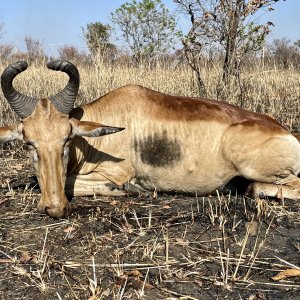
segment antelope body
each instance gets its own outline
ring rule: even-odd
[[[28,67],[25,62],[19,62],[11,65],[4,70],[1,79],[3,93],[14,110],[22,120],[19,124],[0,128],[0,143],[18,139],[22,140],[28,145],[36,172],[42,195],[37,210],[56,218],[66,216],[70,211],[70,206],[66,196],[91,195],[109,195],[116,196],[125,195],[129,190],[150,191],[207,194],[219,189],[223,189],[230,180],[237,176],[244,177],[252,182],[248,190],[257,195],[284,197],[294,199],[300,199],[300,180],[297,176],[300,171],[300,143],[287,129],[270,117],[242,109],[220,101],[166,95],[140,86],[130,85],[119,88],[82,107],[73,108],[79,85],[79,73],[75,66],[65,61],[53,61],[48,64],[48,68],[65,72],[69,75],[70,79],[65,89],[54,96],[44,99],[30,98],[16,91],[12,85],[13,78]]]

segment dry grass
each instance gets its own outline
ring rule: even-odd
[[[74,213],[67,219],[56,221],[46,216],[36,214],[36,207],[40,192],[29,186],[31,171],[28,160],[22,156],[22,152],[3,151],[1,155],[8,163],[2,167],[1,181],[2,187],[0,202],[1,213],[0,234],[0,299],[86,299],[90,300],[107,299],[227,299],[297,299],[300,288],[299,277],[288,277],[280,281],[273,279],[280,271],[299,270],[299,203],[288,201],[282,203],[251,199],[233,195],[210,197],[198,197],[166,196],[114,199],[109,197],[77,198],[74,204]]]
[[[292,68],[288,69],[279,69],[275,66],[267,67],[255,62],[248,70],[244,71],[240,82],[233,80],[231,85],[223,92],[227,95],[225,101],[256,111],[269,114],[288,126],[291,130],[298,130],[300,126],[300,72]],[[96,99],[108,91],[127,84],[138,84],[166,93],[175,95],[198,96],[197,84],[189,67],[184,65],[172,66],[162,63],[151,69],[142,66],[138,68],[125,64],[113,64],[107,65],[100,59],[92,65],[78,67],[81,75],[81,86],[77,104],[86,103]],[[67,75],[47,70],[45,64],[34,65],[15,79],[15,87],[27,95],[45,97],[55,93],[64,86],[67,80]],[[206,83],[209,98],[217,98],[217,89],[221,70],[218,64],[203,65],[203,77]],[[2,93],[0,99],[0,105],[2,109],[0,113],[0,124],[11,121],[12,115]],[[0,72],[8,65],[1,63]]]
[[[151,198],[115,198],[105,197],[83,198],[77,197],[74,202],[74,213],[67,219],[56,221],[35,211],[40,194],[32,182],[32,168],[22,149],[1,151],[0,196],[0,299],[38,299],[42,300],[57,299],[119,300],[124,299],[227,299],[297,299],[300,289],[299,277],[289,277],[280,281],[271,279],[281,271],[298,270],[300,254],[299,248],[300,204],[289,200],[281,203],[230,195],[211,197],[191,197],[155,195]]]

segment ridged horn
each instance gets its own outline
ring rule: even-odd
[[[74,103],[79,89],[80,78],[78,70],[75,65],[67,61],[63,60],[57,60],[55,61],[51,61],[47,63],[47,67],[52,70],[66,72],[69,76],[69,80],[67,84],[63,90],[59,92],[55,95],[50,97],[51,101],[57,110],[62,113],[68,115],[74,107]]]
[[[11,107],[22,120],[30,116],[33,112],[36,106],[38,99],[33,97],[26,96],[15,90],[12,84],[15,77],[20,73],[26,70],[28,66],[27,62],[23,61],[18,61],[8,66],[3,72],[1,76],[1,85],[3,93],[9,103]]]

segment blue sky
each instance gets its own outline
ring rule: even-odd
[[[42,41],[45,49],[48,54],[56,54],[56,50],[59,46],[66,45],[73,45],[82,50],[86,49],[82,34],[81,28],[86,26],[89,23],[99,21],[105,23],[110,23],[110,14],[127,0],[25,0],[0,0],[1,9],[0,12],[0,23],[4,23],[5,27],[5,33],[0,43],[11,43],[17,48],[24,50],[24,36],[30,36],[35,39]],[[300,39],[300,34],[299,30],[300,26],[300,0],[288,0],[284,2],[282,0],[274,5],[275,11],[262,16],[262,21],[272,21],[275,25],[269,39],[285,37],[293,41]],[[172,0],[163,0],[164,4],[172,10],[176,7]],[[188,27],[189,23],[181,17],[180,23],[182,27]]]

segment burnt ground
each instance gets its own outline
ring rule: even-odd
[[[210,197],[191,197],[159,195],[117,198],[101,197],[78,197],[72,201],[74,209],[69,219],[55,220],[37,213],[36,207],[40,195],[28,160],[22,150],[15,151],[8,149],[0,152],[0,291],[0,299],[139,299],[300,299],[300,279],[299,274],[300,260],[300,204],[293,201],[269,201],[233,195]],[[290,276],[278,280],[273,277],[283,270],[288,270]]]

